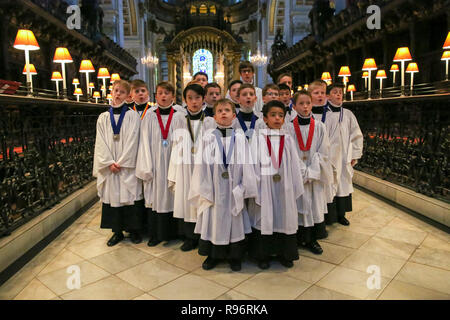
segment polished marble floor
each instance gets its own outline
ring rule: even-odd
[[[241,272],[232,272],[225,263],[208,272],[200,268],[204,258],[195,251],[185,253],[179,249],[181,242],[175,241],[149,248],[144,240],[140,245],[134,245],[127,239],[112,248],[105,245],[112,232],[99,228],[101,207],[99,202],[91,208],[12,278],[0,287],[0,299],[136,299],[284,299],[288,300],[353,299],[450,299],[450,235],[392,206],[357,189],[353,195],[354,211],[347,215],[352,224],[348,227],[337,225],[328,228],[329,238],[320,241],[324,251],[321,256],[300,249],[300,260],[296,261],[293,268],[288,269],[273,261],[269,270],[263,271],[250,262],[245,261]],[[81,285],[80,289],[69,289],[68,280],[71,275],[67,269],[72,266],[79,266]],[[380,272],[379,282],[372,281],[375,274],[367,271],[370,265]]]

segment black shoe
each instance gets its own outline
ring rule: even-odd
[[[219,261],[210,257],[206,257],[208,258],[203,262],[202,267],[204,270],[208,270],[213,269],[217,264],[218,262]]]
[[[342,225],[346,226],[350,225],[350,222],[344,217],[340,217],[338,220],[338,222]]]
[[[196,246],[196,244],[194,240],[190,239],[186,239],[180,249],[183,251],[188,251],[193,250]]]
[[[153,238],[151,237],[148,242],[147,244],[150,248],[151,247],[158,245],[160,242],[161,244],[161,241]]]
[[[241,261],[236,259],[231,259],[229,262],[231,270],[234,271],[240,271],[241,269]]]
[[[293,267],[293,262],[290,260],[288,260],[282,257],[279,257],[279,260],[280,264],[287,268],[289,268]]]
[[[142,242],[142,238],[140,234],[137,232],[131,232],[130,235],[131,242],[135,244],[138,244]]]
[[[124,239],[123,233],[121,232],[116,232],[109,240],[107,243],[107,246],[111,246],[110,247],[115,245]]]
[[[323,250],[320,245],[317,241],[312,241],[314,242],[310,242],[307,246],[310,250],[312,253],[317,254],[322,254],[323,252]]]
[[[264,270],[270,268],[270,264],[268,260],[262,260],[258,262],[258,266],[259,268]]]

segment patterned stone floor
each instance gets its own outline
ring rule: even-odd
[[[0,288],[0,299],[211,299],[296,299],[300,300],[337,299],[450,299],[450,235],[411,216],[357,189],[353,195],[354,211],[347,215],[352,224],[348,227],[337,225],[329,228],[329,238],[320,241],[325,253],[317,255],[300,249],[300,258],[290,270],[273,261],[269,270],[262,271],[251,262],[244,262],[241,272],[232,272],[225,263],[210,271],[202,270],[201,265],[204,259],[194,251],[185,253],[180,250],[181,242],[176,241],[150,248],[145,241],[138,245],[132,244],[128,239],[111,248],[105,245],[111,235],[110,231],[100,229],[100,202],[93,206],[63,233],[13,277]],[[81,289],[68,289],[67,281],[71,274],[67,272],[69,266],[79,266],[81,278]],[[377,266],[381,273],[380,288],[368,289],[368,279],[374,274],[366,272],[369,266]]]

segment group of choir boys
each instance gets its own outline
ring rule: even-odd
[[[142,242],[142,232],[149,236],[147,246],[155,246],[164,241],[179,239],[184,240],[181,250],[188,251],[198,247],[198,254],[207,257],[202,266],[206,270],[214,268],[220,261],[227,261],[233,271],[241,270],[241,262],[246,255],[262,269],[270,268],[270,259],[276,257],[284,267],[292,267],[294,261],[299,259],[298,246],[304,247],[316,254],[322,254],[322,249],[317,240],[328,237],[325,225],[336,223],[350,225],[344,214],[352,209],[352,185],[353,167],[362,155],[363,137],[353,112],[342,107],[344,93],[342,84],[328,85],[320,80],[312,82],[307,90],[298,91],[291,97],[292,77],[288,74],[279,75],[277,84],[268,84],[262,89],[252,85],[254,73],[253,65],[246,61],[240,63],[239,72],[242,79],[229,82],[226,98],[222,98],[222,88],[215,82],[208,83],[207,73],[198,72],[183,91],[183,106],[174,104],[175,92],[173,85],[168,82],[160,82],[156,88],[156,106],[149,105],[149,92],[145,82],[138,80],[113,82],[111,107],[98,117],[93,171],[102,205],[101,228],[112,228],[113,235],[106,245],[113,246],[124,239],[124,231],[129,233],[131,241],[136,244]]]

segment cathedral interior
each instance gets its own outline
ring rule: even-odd
[[[345,300],[349,299],[392,300],[450,300],[450,86],[448,66],[450,54],[450,3],[445,0],[57,0],[17,0],[0,3],[0,300],[63,300],[70,299],[157,300],[188,299],[257,300]],[[300,259],[291,270],[275,263],[270,272],[264,272],[246,260],[240,273],[220,267],[209,272],[201,269],[202,258],[194,251],[181,253],[179,240],[149,248],[144,242],[136,246],[127,240],[114,247],[105,246],[111,230],[100,229],[101,208],[92,171],[97,117],[108,108],[113,78],[128,80],[142,79],[147,85],[153,105],[158,82],[167,81],[174,85],[176,102],[181,105],[183,90],[197,72],[203,72],[225,92],[231,82],[240,79],[239,64],[248,60],[255,66],[253,85],[262,88],[287,72],[292,78],[292,93],[307,88],[311,81],[344,82],[344,106],[354,112],[364,137],[363,155],[355,167],[353,209],[348,215],[351,226],[330,226],[327,238],[319,241],[325,252],[318,256],[300,248]],[[78,265],[84,275],[81,290],[66,287],[67,267]],[[375,290],[366,284],[370,265],[381,266],[381,284]],[[401,48],[407,48],[406,58],[399,56]],[[19,30],[32,33],[19,39]],[[375,66],[366,68],[371,57]]]

